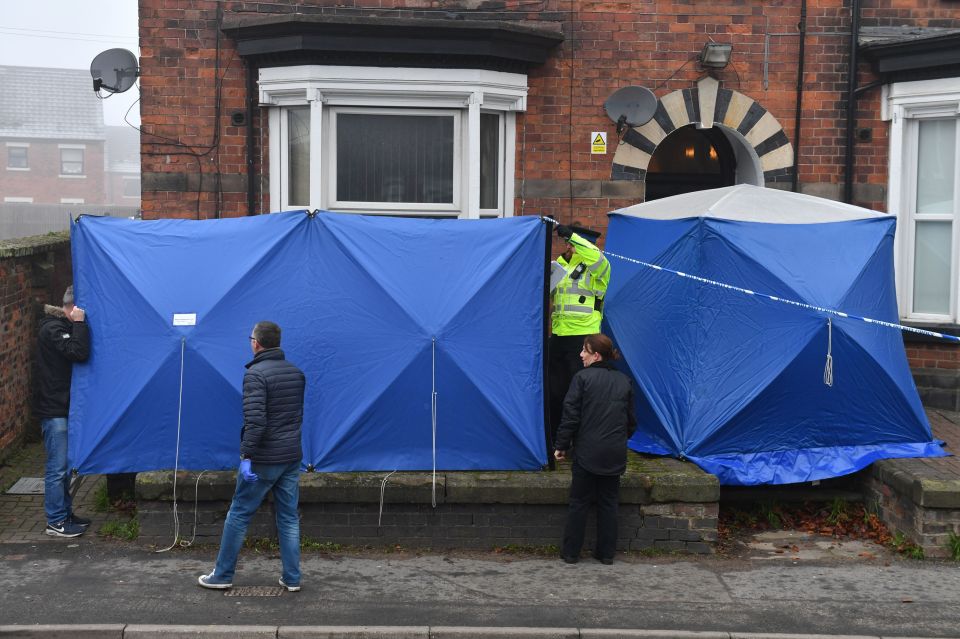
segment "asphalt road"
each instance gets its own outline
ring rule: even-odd
[[[215,548],[190,548],[156,554],[133,545],[80,539],[54,544],[0,544],[0,624],[140,624],[397,625],[502,626],[664,629],[746,632],[945,637],[960,637],[960,566],[954,562],[918,561],[887,556],[865,559],[790,561],[708,558],[627,558],[607,567],[588,559],[571,566],[552,558],[506,556],[491,553],[397,554],[374,552],[328,555],[307,552],[303,559],[303,591],[278,594],[279,558],[274,554],[245,551],[234,586],[263,586],[241,597],[200,589],[195,578],[212,567]]]

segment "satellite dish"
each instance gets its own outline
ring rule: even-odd
[[[605,109],[611,120],[617,123],[617,132],[619,136],[626,126],[640,126],[651,120],[657,108],[657,99],[652,91],[644,87],[634,86],[628,86],[618,90],[609,97],[604,104]]]
[[[127,90],[132,86],[139,74],[138,62],[134,54],[127,50],[119,48],[113,48],[105,51],[97,55],[92,62],[90,70],[93,81],[94,91],[98,92],[102,89],[110,93],[121,93]]]

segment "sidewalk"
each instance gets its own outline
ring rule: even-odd
[[[878,547],[867,553],[853,543],[820,540],[826,551],[812,554],[798,541],[799,550],[783,553],[783,540],[756,539],[757,552],[734,558],[627,554],[608,567],[586,558],[574,566],[530,553],[481,551],[415,552],[391,549],[305,550],[303,557],[304,591],[289,594],[276,586],[280,562],[274,549],[245,550],[231,592],[207,591],[196,586],[196,577],[212,567],[216,547],[177,548],[159,555],[141,544],[96,536],[94,530],[123,515],[92,510],[103,477],[90,477],[82,484],[76,502],[78,512],[94,519],[90,533],[74,540],[45,537],[42,497],[0,494],[0,637],[211,638],[242,637],[395,638],[544,637],[752,639],[939,637],[960,638],[960,570],[954,561],[910,560]],[[0,468],[0,490],[5,491],[17,478],[42,476],[43,445],[33,443]],[[935,435],[956,446],[960,443],[960,415],[931,412]],[[901,460],[919,471],[960,478],[956,457],[931,460]]]

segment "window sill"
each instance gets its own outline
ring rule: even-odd
[[[25,172],[29,172],[31,168],[27,167],[9,167],[8,165],[7,170],[8,171]]]
[[[60,174],[59,176],[60,178],[71,179],[86,179],[87,175],[72,175]]]

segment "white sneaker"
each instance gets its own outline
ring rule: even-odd
[[[279,585],[284,588],[289,592],[296,592],[301,590],[301,585],[287,585],[281,577],[279,580]]]

